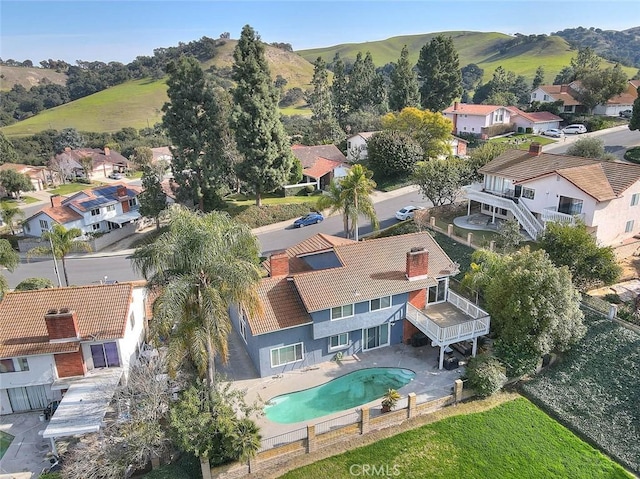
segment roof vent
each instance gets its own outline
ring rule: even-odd
[[[70,312],[69,308],[62,308],[60,309],[59,309],[58,313],[61,314],[65,314]]]
[[[58,314],[58,310],[56,309],[49,309],[47,312],[48,315],[53,315]]]

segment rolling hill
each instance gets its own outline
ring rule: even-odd
[[[38,68],[3,66],[1,67],[0,82],[0,90],[4,91],[9,90],[17,83],[28,89],[39,84],[41,80],[45,78],[55,84],[65,85],[67,78],[66,74],[56,72],[55,70]]]

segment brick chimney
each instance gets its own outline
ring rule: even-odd
[[[408,280],[424,279],[428,274],[428,266],[429,254],[425,247],[413,247],[410,251],[406,253],[406,276]]]
[[[270,276],[273,277],[288,276],[289,272],[289,259],[286,252],[278,252],[280,253],[275,253],[270,256]]]
[[[77,316],[75,312],[65,308],[58,309],[50,309],[45,315],[45,322],[49,338],[49,342],[68,342],[80,340]]]
[[[540,156],[542,152],[542,146],[541,144],[536,142],[531,142],[529,150],[529,154],[536,156]]]
[[[105,156],[109,156],[110,154],[110,148],[106,146],[105,146],[103,150]]]
[[[561,85],[560,87],[560,91],[561,93],[565,93],[569,91],[569,85]]]
[[[62,202],[63,198],[61,195],[57,194],[50,196],[51,206],[54,207],[58,207],[62,206]]]
[[[127,196],[127,190],[125,185],[118,185],[116,192],[117,196],[119,197],[123,197]]]
[[[454,102],[454,111],[457,111],[459,107],[459,102]]]

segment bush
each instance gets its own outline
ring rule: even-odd
[[[469,360],[466,371],[470,386],[473,388],[480,397],[486,397],[490,396],[498,391],[503,387],[507,380],[505,369],[498,359],[494,357],[486,355],[479,355]]]
[[[640,164],[640,147],[632,147],[634,148],[630,148],[625,152],[624,157],[625,160],[633,163]]]
[[[496,340],[494,347],[496,356],[506,365],[506,373],[508,378],[517,378],[534,372],[538,364],[540,357],[538,353],[522,344],[508,344],[501,340]]]
[[[28,278],[20,282],[15,288],[16,291],[26,291],[42,289],[50,288],[54,288],[54,283],[50,280],[46,278],[32,277],[33,278]]]
[[[608,293],[603,296],[604,300],[610,303],[616,304],[620,304],[623,302],[619,295],[616,293]]]

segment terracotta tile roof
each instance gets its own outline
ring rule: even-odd
[[[577,106],[582,104],[580,102],[574,98],[572,88],[568,85],[543,85],[539,87],[549,95],[555,100],[562,100],[566,106]]]
[[[116,151],[106,148],[104,150],[95,148],[82,148],[78,149],[70,149],[54,156],[56,160],[76,167],[81,167],[79,160],[82,158],[91,157],[94,169],[98,169],[104,164],[111,164],[128,165],[130,162],[122,155]]]
[[[505,108],[501,106],[497,105],[489,105],[471,104],[459,103],[451,106],[444,110],[443,113],[450,113],[463,114],[477,116],[486,116],[498,109]]]
[[[56,207],[47,207],[40,210],[37,214],[43,213],[45,214],[58,223],[63,224],[73,221],[82,219],[84,217],[75,211],[71,208],[67,206],[60,206]]]
[[[562,118],[550,112],[525,112],[514,106],[505,107],[509,110],[514,114],[521,116],[530,122],[535,123],[539,123],[553,121],[562,121]]]
[[[40,167],[28,165],[12,163],[5,163],[0,166],[0,171],[12,170],[22,174],[27,174],[30,178],[35,179],[43,179],[43,175],[46,169],[44,167]]]
[[[633,80],[628,82],[626,89],[624,92],[611,98],[607,102],[608,105],[632,105],[638,96],[637,88],[640,83],[640,80]]]
[[[318,158],[312,167],[306,168],[303,169],[303,174],[316,179],[320,178],[330,172],[342,165],[342,162],[335,161],[322,158]]]
[[[313,270],[306,262],[298,257],[298,256],[316,252],[331,250],[334,246],[343,244],[354,243],[354,240],[319,233],[285,250],[285,252],[289,258],[289,270],[290,274],[307,271]],[[268,259],[263,265],[269,274],[270,272],[270,264]]]
[[[435,278],[452,274],[454,267],[451,260],[427,232],[409,234],[334,246],[334,250],[343,266],[329,269],[305,272],[293,275],[293,280],[307,311],[311,312],[395,294],[404,293],[435,285]],[[409,281],[406,277],[406,253],[416,246],[424,246],[429,252],[428,278]]]
[[[609,198],[612,190],[614,195],[618,196],[635,183],[640,180],[640,165],[636,165],[618,162],[609,162],[579,157],[547,153],[542,153],[538,156],[533,155],[528,152],[519,150],[509,150],[497,157],[479,170],[480,173],[501,176],[519,183],[553,173],[561,174],[570,181],[575,180],[585,192],[595,198]],[[603,179],[592,165],[596,165],[602,170],[608,186],[604,184]],[[584,171],[579,170],[586,167]]]
[[[20,292],[8,292],[0,304],[0,357],[10,357],[75,351],[78,347],[78,343],[49,343],[44,317],[48,310],[53,309],[68,308],[77,314],[80,337],[88,339],[92,334],[100,339],[114,339],[123,337],[128,323],[128,314],[133,292],[133,284],[120,283],[112,285],[96,285],[77,287],[44,289],[40,290]]]
[[[253,335],[259,335],[275,331],[286,328],[307,324],[312,322],[310,315],[306,311],[292,281],[285,278],[280,277],[263,279],[258,288],[258,295],[262,302],[263,306],[263,313],[260,317],[247,319]]]
[[[291,147],[293,155],[299,160],[304,168],[312,168],[319,159],[323,159],[341,163],[347,163],[347,160],[343,153],[334,145],[320,145],[314,146],[294,145]]]
[[[135,198],[142,191],[141,187],[132,185],[122,182],[115,182],[108,185],[100,186],[95,188],[83,190],[62,201],[64,206],[71,205],[75,208],[81,211],[88,211],[98,206],[105,206],[109,204],[114,204],[125,199]],[[125,187],[125,196],[120,196],[117,195],[118,187]],[[95,201],[102,200],[99,204]]]

